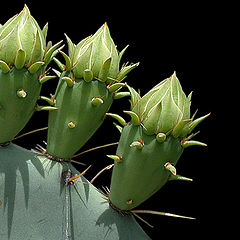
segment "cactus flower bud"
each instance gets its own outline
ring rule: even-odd
[[[186,98],[186,96],[182,89],[178,79],[175,73],[171,77],[164,80],[157,85],[141,98],[137,102],[136,104],[132,103],[132,111],[136,113],[139,117],[147,135],[162,133],[167,133],[172,130],[182,121],[189,119],[190,115],[190,96]]]
[[[175,72],[171,77],[166,79],[158,84],[142,97],[132,88],[128,86],[131,96],[131,111],[124,111],[131,115],[131,122],[125,125],[121,132],[121,136],[116,153],[122,156],[122,163],[114,165],[111,182],[109,197],[110,205],[121,210],[130,210],[136,207],[150,197],[170,180],[184,180],[191,181],[191,179],[177,175],[176,165],[182,153],[184,148],[195,145],[202,146],[206,146],[206,144],[196,141],[190,140],[196,133],[186,137],[198,124],[209,116],[209,114],[194,120],[193,120],[195,113],[190,119],[190,112],[191,94],[187,97],[182,89]],[[133,148],[134,146],[139,147],[139,143],[135,141],[141,139],[144,145],[140,151]],[[129,199],[132,199],[132,205],[128,204]]]
[[[31,15],[27,6],[25,5],[22,11],[18,14],[11,18],[4,24],[0,28],[0,104],[2,107],[0,110],[0,143],[11,141],[20,131],[26,124],[35,110],[39,110],[41,107],[35,107],[40,93],[42,84],[48,80],[54,78],[53,76],[47,76],[45,71],[47,66],[57,53],[56,49],[60,46],[61,41],[53,46],[50,41],[47,45],[46,43],[46,39],[48,24],[41,30],[37,22]]]
[[[46,40],[47,24],[42,31],[35,19],[31,16],[30,12],[26,5],[25,5],[23,10],[21,12],[10,19],[1,27],[0,32],[0,60],[2,60],[8,64],[11,65],[21,66],[26,65],[30,66],[33,63],[43,60],[44,54],[46,47]]]
[[[111,38],[109,28],[105,22],[95,34],[82,40],[75,46],[67,36],[67,39],[69,47],[69,56],[71,63],[71,68],[76,78],[85,78],[85,70],[91,71],[93,78],[97,79],[103,82],[107,81],[108,83],[114,80],[121,81],[129,71],[136,67],[139,63],[128,65],[123,66],[121,70],[119,70],[120,61],[123,54],[126,48],[122,51],[118,53],[116,46]]]

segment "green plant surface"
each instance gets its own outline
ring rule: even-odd
[[[175,166],[183,151],[183,148],[180,143],[180,140],[168,135],[167,139],[162,143],[158,143],[155,136],[149,136],[144,133],[141,126],[135,126],[132,124],[124,126],[117,150],[117,155],[121,156],[121,162],[115,162],[113,170],[109,197],[112,203],[118,208],[122,210],[129,210],[134,208],[150,197],[157,191],[167,182],[170,175],[170,171],[166,170],[164,165],[169,162]],[[138,141],[140,138],[144,143],[143,149],[139,149],[135,146],[132,146],[132,143]]]
[[[10,141],[19,133],[29,120],[35,110],[40,110],[41,108],[35,108],[40,92],[42,83],[52,78],[51,76],[47,76],[45,71],[47,66],[58,51],[54,51],[60,46],[61,42],[54,45],[50,42],[46,45],[46,38],[48,27],[47,23],[42,30],[41,30],[37,22],[31,15],[27,6],[25,5],[22,11],[11,18],[4,24],[0,27],[0,143],[2,143]]]
[[[49,120],[48,124],[49,128],[48,133],[48,141],[47,149],[48,153],[54,156],[62,158],[71,158],[73,154],[79,150],[101,125],[103,123],[105,114],[109,109],[113,101],[112,94],[107,89],[105,83],[95,80],[87,82],[80,78],[70,89],[65,82],[60,80],[59,86],[54,97],[56,101],[55,107],[59,109],[49,113]],[[103,103],[96,105],[92,105],[92,98],[99,97],[102,99]]]
[[[11,140],[19,133],[29,120],[35,110],[35,106],[41,90],[41,85],[38,80],[39,75],[43,73],[43,69],[40,69],[37,73],[32,74],[25,68],[19,70],[13,66],[9,73],[4,73],[0,71],[0,134],[0,143],[3,143],[7,141]],[[23,95],[22,97],[17,94],[20,89],[23,89],[26,94],[25,96]]]
[[[132,216],[123,216],[118,213],[109,207],[108,203],[104,202],[103,195],[90,183],[82,176],[78,180],[86,183],[77,182],[67,186],[62,179],[62,172],[66,170],[71,170],[75,175],[80,173],[69,163],[61,163],[52,161],[20,147],[14,144],[11,144],[6,147],[0,147],[0,220],[1,224],[0,231],[0,240],[29,239],[39,240],[48,239],[77,239],[107,239],[111,240],[118,239],[150,239],[143,231]]]

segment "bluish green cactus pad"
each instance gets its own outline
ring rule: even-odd
[[[54,162],[42,156],[39,156],[13,144],[8,145],[10,146],[0,148],[0,220],[1,224],[0,231],[1,240],[13,240],[34,239],[38,240],[49,239],[70,239],[74,240],[85,239],[92,240],[99,239],[114,240],[131,239],[146,240],[150,239],[143,231],[132,216],[123,216],[118,213],[109,207],[108,203],[104,203],[103,195],[90,183],[83,176],[80,180],[88,184],[74,183],[74,185],[66,186],[62,180],[62,171],[69,169],[75,174],[80,174],[71,164]]]

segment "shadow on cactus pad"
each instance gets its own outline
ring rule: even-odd
[[[122,216],[108,206],[110,205],[103,199],[104,195],[100,192],[82,176],[79,181],[72,184],[66,185],[62,178],[63,171],[71,171],[74,175],[80,173],[69,163],[63,163],[55,162],[24,149],[14,144],[11,144],[6,147],[0,147],[0,183],[0,197],[1,203],[0,208],[1,224],[0,233],[1,239],[73,239],[150,239],[143,231],[132,216]]]

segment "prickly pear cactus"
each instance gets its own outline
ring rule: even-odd
[[[131,121],[127,124],[120,117],[120,121],[124,124],[116,155],[107,155],[115,161],[112,177],[109,196],[109,200],[114,208],[125,211],[135,208],[151,196],[170,180],[184,180],[191,181],[191,179],[178,175],[175,167],[184,149],[189,146],[194,145],[206,146],[207,145],[198,141],[189,140],[195,135],[191,133],[196,126],[209,115],[209,114],[194,120],[194,116],[190,117],[190,113],[191,93],[187,98],[182,89],[175,73],[171,76],[157,85],[141,98],[140,96],[133,88],[129,87],[131,94],[131,111],[124,111],[131,116]]]
[[[71,158],[73,154],[81,148],[100,126],[103,122],[106,114],[114,100],[125,96],[129,96],[129,92],[115,92],[125,85],[122,81],[128,73],[139,64],[124,65],[119,71],[120,60],[126,48],[122,50],[119,54],[111,37],[106,23],[92,36],[84,39],[75,46],[68,36],[67,39],[69,51],[69,56],[62,52],[66,62],[65,66],[57,61],[58,64],[63,71],[55,94],[53,104],[58,110],[50,113],[49,118],[48,143],[47,150],[50,155],[61,158]]]
[[[26,5],[21,12],[10,19],[0,28],[0,134],[0,144],[12,140],[21,130],[29,120],[35,110],[39,110],[36,103],[40,93],[42,83],[53,77],[45,75],[45,70],[54,55],[54,52],[60,43],[57,44],[51,47],[51,42],[46,46],[47,24],[46,24],[42,31],[37,22],[31,15]]]
[[[120,61],[127,47],[118,52],[110,34],[107,24],[103,24],[95,34],[82,40],[76,46],[67,35],[68,54],[62,52],[61,41],[52,46],[51,42],[46,45],[47,23],[42,31],[26,5],[21,13],[8,20],[4,25],[0,25],[0,223],[0,240],[47,239],[77,240],[82,239],[93,240],[97,239],[122,240],[132,239],[145,240],[150,239],[135,220],[134,215],[149,225],[138,213],[151,213],[175,217],[191,218],[168,213],[138,210],[134,209],[151,196],[170,180],[192,180],[178,174],[175,167],[185,148],[194,145],[206,146],[206,144],[190,139],[197,134],[192,132],[197,125],[210,114],[194,119],[196,114],[190,115],[191,94],[187,97],[184,93],[175,73],[169,78],[161,82],[142,97],[131,87],[123,82],[127,74],[139,64],[124,64],[120,68]],[[106,188],[103,191],[97,188],[83,176],[91,167],[86,165],[80,173],[72,165],[72,157],[88,140],[102,124],[106,116],[114,117],[124,127],[116,126],[122,132],[116,154],[107,156],[114,160],[110,189]],[[30,151],[16,145],[12,142],[36,110],[49,110],[48,130],[46,147],[38,145],[35,150]],[[56,76],[47,75],[46,68],[53,58],[61,70],[53,70],[59,78],[55,94],[49,97],[39,96],[42,84]],[[128,123],[120,116],[108,112],[114,99],[118,99],[131,95],[131,111],[124,111],[132,118]],[[50,106],[40,106],[36,103],[38,99],[45,100]],[[65,60],[64,65],[55,57],[60,52]],[[120,91],[125,86],[127,91]]]
[[[53,161],[43,156],[39,156],[12,143],[5,147],[0,147],[0,217],[1,225],[0,232],[1,240],[48,239],[76,240],[85,239],[107,239],[111,240],[124,239],[133,239],[148,240],[149,238],[137,223],[132,216],[122,216],[109,207],[108,203],[103,198],[103,194],[82,176],[73,184],[67,182],[67,174],[76,175],[80,174],[70,163]]]

